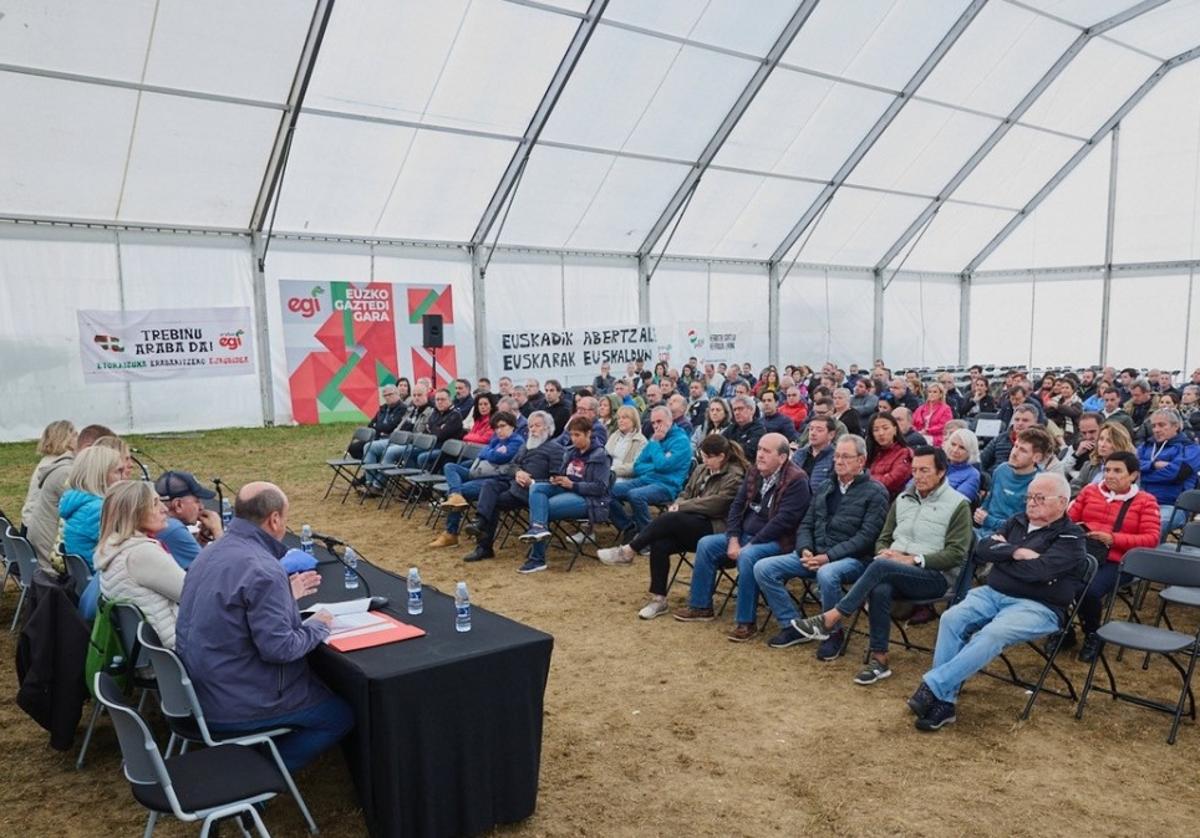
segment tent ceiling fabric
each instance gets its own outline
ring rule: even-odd
[[[1013,234],[988,253],[979,269],[1102,263],[1108,179],[1107,137],[1015,228],[1009,223],[1165,61],[1200,45],[1200,0],[988,0],[902,106],[784,259],[872,267],[900,240],[897,257],[913,270],[961,271],[1004,229]],[[10,0],[0,20],[0,159],[0,217],[69,219],[247,230],[314,15],[311,1]],[[591,4],[579,0],[338,0],[316,59],[277,202],[277,232],[469,243]],[[801,4],[801,0],[742,0],[609,0],[532,149],[499,232],[501,245],[636,254]],[[970,0],[821,0],[732,128],[683,210],[657,242],[670,254],[768,261],[860,143],[971,5]],[[1200,69],[1181,63],[1124,118],[1118,153],[1114,260],[1199,259]],[[1129,19],[1090,38],[992,147],[985,142],[1086,29],[1128,13]],[[989,150],[949,196],[938,193],[984,146]],[[938,212],[918,234],[911,227],[933,205]]]

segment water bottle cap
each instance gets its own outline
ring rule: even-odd
[[[459,590],[466,590],[468,584],[464,581],[458,581],[456,588]]]
[[[409,571],[409,575],[419,575],[419,572],[417,567],[411,567]]]

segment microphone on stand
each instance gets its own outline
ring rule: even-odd
[[[140,469],[145,480],[151,480],[150,475],[148,470],[137,455],[140,455],[160,469],[160,472],[167,470],[146,450],[131,446],[129,450],[133,456],[134,461]]]

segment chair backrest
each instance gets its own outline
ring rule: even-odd
[[[1177,498],[1174,504],[1177,514],[1181,511],[1190,515],[1200,514],[1200,490],[1195,489],[1182,492]]]
[[[363,445],[368,444],[374,440],[375,436],[374,430],[366,426],[356,428],[346,447],[346,453],[348,454],[356,443]]]
[[[437,440],[436,436],[432,434],[418,433],[414,433],[411,439],[411,443],[415,451],[420,452],[430,451],[436,446]]]
[[[484,446],[477,443],[463,443],[459,458],[459,462],[473,462],[482,453]]]
[[[458,460],[462,454],[465,443],[460,439],[450,439],[443,443],[441,450],[441,457],[444,462],[454,462]]]
[[[77,595],[81,595],[90,582],[94,574],[88,567],[86,561],[80,556],[76,554],[62,553],[63,557],[73,590]]]
[[[36,554],[29,541],[17,533],[10,524],[5,530],[6,549],[5,554],[8,561],[17,561],[20,570],[22,587],[32,583],[33,578],[38,569]]]
[[[1185,587],[1200,587],[1200,557],[1193,557],[1167,549],[1134,548],[1125,554],[1121,563],[1121,570],[1138,578],[1167,585],[1177,585]]]
[[[1193,522],[1185,525],[1181,538],[1177,545],[1177,550],[1185,546],[1192,547],[1200,547],[1200,522]]]
[[[389,445],[405,445],[409,443],[412,438],[413,434],[411,431],[405,430],[397,430],[392,432],[389,437]]]
[[[145,722],[135,709],[126,704],[120,688],[115,680],[107,673],[97,672],[94,679],[94,694],[109,712],[116,730],[124,762],[124,774],[131,784],[142,785],[157,785],[162,786],[177,810],[178,804],[169,776],[155,740]]]
[[[149,665],[149,660],[147,654],[138,637],[138,625],[144,621],[144,616],[138,607],[128,603],[119,602],[113,604],[113,613],[116,622],[115,626],[125,652],[125,659],[135,669]]]
[[[203,715],[185,666],[176,654],[164,646],[154,629],[145,620],[139,624],[137,636],[142,648],[148,656],[155,674],[160,705],[164,715],[175,718],[195,718],[199,726],[204,727]]]

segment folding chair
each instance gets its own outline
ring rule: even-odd
[[[430,466],[436,466],[436,458],[426,463],[426,467],[414,467],[394,466],[381,470],[384,480],[379,505],[380,510],[389,506],[391,500],[406,484],[408,477],[430,473]],[[412,457],[434,450],[437,445],[437,439],[435,435],[414,433],[409,443],[412,447]],[[362,500],[366,498],[365,493]]]
[[[1043,692],[1074,701],[1078,701],[1078,694],[1069,678],[1056,663],[1056,657],[1061,650],[1065,638],[1075,619],[1083,594],[1091,584],[1098,569],[1098,563],[1094,556],[1088,555],[1079,591],[1067,612],[1061,629],[1051,634],[1045,648],[1031,640],[1025,644],[1042,658],[1044,663],[1036,682],[1029,682],[1020,678],[1004,651],[998,657],[1008,669],[1008,679],[983,669],[983,674],[1003,680],[1030,691],[1028,699],[1018,719],[1027,720],[1037,698]],[[1046,687],[1045,682],[1051,670],[1065,684],[1066,692]]]
[[[126,704],[115,679],[100,671],[95,677],[93,687],[98,702],[109,710],[116,729],[124,762],[123,771],[136,801],[151,812],[144,834],[145,838],[152,835],[158,813],[170,813],[183,822],[202,821],[201,838],[208,836],[212,826],[218,820],[244,814],[250,818],[258,835],[270,837],[255,806],[287,790],[287,785],[274,764],[253,746],[236,744],[222,745],[164,759],[147,725],[138,712]]]
[[[1200,522],[1193,522],[1185,525],[1175,548],[1177,553],[1181,553],[1193,556],[1200,556]]]
[[[1096,659],[1092,660],[1076,712],[1076,719],[1082,718],[1088,695],[1094,689],[1118,699],[1172,715],[1172,723],[1167,741],[1174,744],[1187,698],[1190,718],[1196,719],[1196,709],[1191,684],[1200,647],[1200,627],[1194,635],[1139,623],[1111,620],[1116,597],[1110,599],[1103,623],[1098,631],[1102,644]],[[1114,675],[1104,650],[1108,644],[1147,653],[1160,654],[1170,662],[1180,674],[1182,683],[1178,701],[1173,705],[1141,696],[1119,692]],[[1121,572],[1146,581],[1188,588],[1200,588],[1200,558],[1180,555],[1170,550],[1137,548],[1127,552],[1121,562]],[[1097,663],[1103,664],[1109,683],[1109,688],[1093,687]],[[1174,655],[1187,653],[1186,669]]]
[[[91,581],[94,574],[85,561],[80,555],[63,552],[62,554],[72,589],[77,597],[81,596]]]
[[[338,458],[327,460],[326,463],[333,471],[330,483],[322,499],[327,499],[333,487],[339,479],[346,481],[347,487],[342,499],[343,504],[353,485],[353,480],[357,477],[362,464],[362,459],[350,456],[350,450],[355,442],[360,442],[365,446],[374,440],[374,430],[368,427],[361,427],[356,429],[342,456]]]
[[[165,754],[169,759],[176,743],[180,743],[180,754],[186,753],[190,742],[201,743],[210,747],[232,744],[248,746],[259,745],[265,746],[302,814],[311,833],[316,834],[318,829],[303,798],[279,753],[273,737],[290,733],[291,729],[287,727],[241,735],[235,734],[213,735],[208,726],[201,706],[185,666],[176,654],[165,647],[149,623],[142,621],[138,628],[138,640],[150,659],[159,687],[160,705],[171,731]],[[157,816],[152,813],[151,821]]]
[[[124,653],[124,671],[128,676],[132,687],[141,691],[136,711],[141,712],[148,692],[157,690],[156,680],[137,675],[138,670],[150,666],[150,661],[138,638],[137,627],[143,620],[143,615],[137,607],[128,603],[114,603],[113,608],[116,623],[115,627]],[[104,704],[97,700],[94,704],[92,714],[90,718],[76,763],[77,770],[82,769],[95,727],[104,708]]]
[[[1180,521],[1180,527],[1190,523],[1195,516],[1200,515],[1200,489],[1193,489],[1181,493],[1177,498],[1174,505],[1174,511],[1170,523],[1173,524],[1182,517]],[[1177,528],[1172,526],[1169,532]]]
[[[11,524],[4,529],[4,549],[6,564],[11,565],[15,562],[18,573],[17,578],[21,591],[10,628],[10,632],[16,630],[23,607],[26,601],[38,567],[35,551],[29,541],[24,537],[18,534]]]
[[[445,482],[445,476],[441,473],[446,463],[462,463],[465,444],[461,439],[451,439],[443,443],[439,457],[435,458],[435,462],[422,473],[412,475],[405,478],[410,487],[403,514],[409,515],[424,498],[433,496],[432,487]]]
[[[413,435],[412,431],[398,430],[391,433],[388,438],[388,447],[394,446],[403,446],[407,445],[411,442]],[[379,472],[392,467],[390,464],[385,464],[381,462],[377,462],[368,464],[364,463],[359,474],[359,478],[368,478]]]
[[[719,592],[723,595],[721,605],[714,611],[718,617],[722,615],[729,601],[737,594],[737,577],[728,571],[737,567],[736,563],[725,558],[717,565],[712,597],[716,597]],[[677,580],[681,569],[686,565],[690,571],[694,571],[694,563],[689,559],[687,551],[681,551],[668,583],[668,591],[679,581],[690,586],[690,576],[684,580]],[[722,582],[726,587],[722,591]]]

